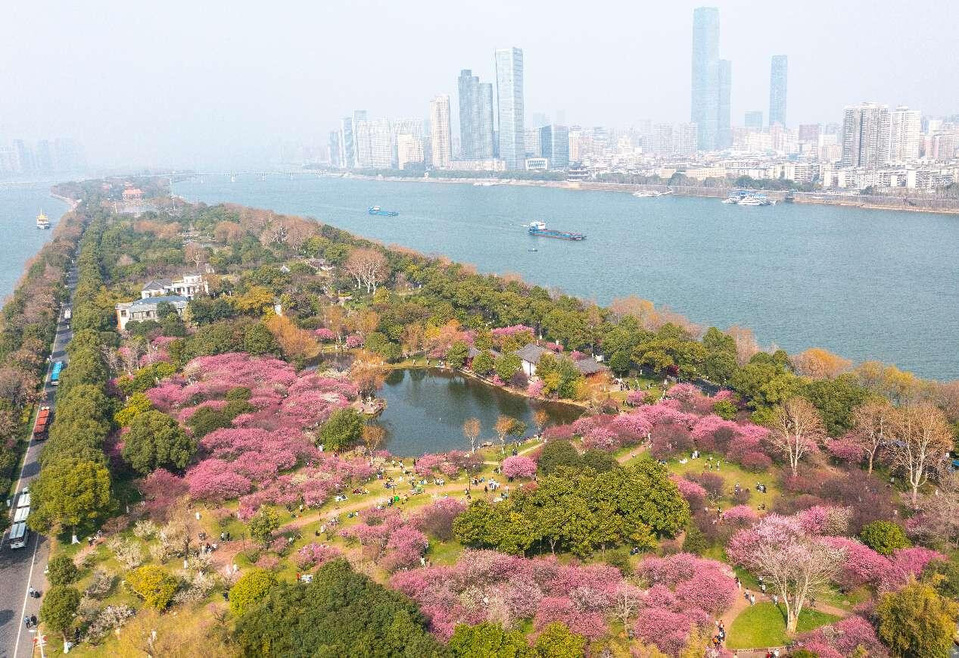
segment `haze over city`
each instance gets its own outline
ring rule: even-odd
[[[268,162],[283,141],[322,144],[340,116],[364,107],[373,115],[427,117],[430,97],[455,93],[459,70],[469,68],[486,81],[493,79],[493,50],[514,45],[524,49],[526,113],[563,114],[568,124],[626,126],[642,120],[689,121],[692,11],[700,2],[656,5],[616,2],[589,5],[528,2],[520,6],[500,0],[452,4],[435,1],[410,5],[380,2],[298,4],[268,11],[242,3],[209,2],[199,5],[176,0],[147,8],[114,1],[75,7],[53,2],[22,3],[6,8],[8,29],[0,49],[5,64],[0,73],[0,139],[65,136],[82,140],[92,166],[244,167]],[[732,62],[732,122],[741,126],[745,111],[768,108],[770,56],[789,56],[789,122],[841,122],[844,105],[870,100],[919,108],[929,116],[955,113],[959,70],[949,26],[959,24],[959,5],[941,0],[917,7],[885,1],[836,4],[819,0],[800,4],[711,3],[720,10],[720,54]]]

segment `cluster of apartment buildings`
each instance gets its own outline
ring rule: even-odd
[[[340,127],[329,135],[330,162],[334,168],[350,170],[389,169],[451,169],[463,171],[511,171],[529,169],[565,170],[570,164],[568,127],[539,122],[527,127],[525,118],[523,50],[513,47],[494,51],[495,82],[484,82],[470,69],[463,69],[457,80],[458,134],[453,133],[451,96],[447,94],[436,95],[429,103],[429,120],[370,118],[365,110],[358,110],[340,120]]]
[[[462,70],[457,81],[458,132],[453,130],[450,95],[437,95],[430,103],[429,120],[369,119],[362,109],[341,120],[339,129],[330,134],[329,148],[332,167],[343,169],[440,169],[481,172],[528,170],[566,171],[570,179],[602,178],[608,174],[667,178],[678,172],[693,180],[750,178],[783,180],[825,188],[895,187],[933,189],[959,181],[959,116],[947,119],[925,118],[918,109],[866,103],[845,107],[841,123],[787,125],[788,57],[774,54],[770,61],[768,121],[761,110],[746,111],[742,126],[731,125],[732,61],[720,58],[720,24],[718,8],[699,7],[693,13],[690,121],[679,123],[640,122],[624,129],[567,125],[560,112],[555,123],[535,112],[527,125],[525,116],[523,51],[517,47],[495,51],[495,81],[483,81],[469,69]]]
[[[5,143],[0,140],[0,175],[7,174],[21,175],[56,173],[77,171],[85,166],[84,150],[80,142],[67,138],[41,139],[31,143],[19,138]]]

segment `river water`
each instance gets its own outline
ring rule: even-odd
[[[5,299],[13,292],[17,281],[23,273],[25,263],[40,250],[43,245],[51,239],[53,229],[61,216],[69,209],[67,204],[50,196],[50,182],[44,183],[0,183],[0,300]],[[36,216],[42,209],[51,221],[51,230],[37,230],[36,225]]]
[[[259,177],[251,174],[236,177],[210,176],[176,184],[176,193],[188,199],[216,203],[227,201],[311,217],[361,235],[474,264],[483,272],[516,272],[532,283],[549,286],[602,303],[632,294],[670,307],[702,325],[751,327],[763,345],[776,345],[794,353],[818,345],[857,361],[877,359],[934,379],[959,379],[959,216],[788,204],[755,208],[721,204],[717,199],[679,198],[637,199],[625,193],[566,190],[524,186],[476,187],[472,185],[323,178],[308,175]],[[528,237],[522,225],[540,219],[555,228],[588,234],[587,241],[576,243]],[[372,217],[366,212],[372,204],[400,212],[399,217]]]
[[[469,449],[469,443],[462,431],[464,421],[472,417],[479,418],[482,430],[477,443],[488,441],[496,442],[495,424],[499,415],[506,415],[527,423],[527,436],[534,434],[533,411],[544,408],[549,418],[549,426],[570,423],[583,413],[577,406],[554,403],[532,402],[528,399],[453,372],[435,369],[393,370],[376,396],[386,399],[387,407],[377,421],[387,430],[387,440],[383,447],[398,456],[419,456],[426,453]]]

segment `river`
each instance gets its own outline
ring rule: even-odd
[[[384,448],[399,456],[418,456],[427,453],[469,449],[469,443],[463,432],[464,421],[475,416],[482,426],[478,442],[490,441],[496,442],[495,425],[499,415],[507,415],[527,424],[527,436],[534,434],[533,412],[537,409],[545,410],[549,419],[547,425],[558,425],[572,422],[582,414],[582,409],[571,404],[532,402],[524,397],[450,371],[431,369],[404,369],[391,371],[383,387],[376,394],[386,400],[387,407],[377,421],[387,430],[387,438]]]
[[[0,183],[0,257],[0,300],[5,300],[13,291],[27,261],[37,253],[46,242],[50,241],[53,229],[61,217],[69,208],[66,203],[50,196],[50,182],[43,183]],[[36,216],[42,209],[51,221],[51,230],[37,230],[35,222]]]
[[[793,353],[818,345],[856,361],[881,360],[930,378],[959,379],[959,266],[955,255],[959,239],[959,216],[791,204],[753,208],[721,204],[718,199],[678,198],[637,199],[625,193],[553,189],[529,186],[475,187],[471,185],[325,178],[309,175],[260,177],[248,173],[231,183],[228,176],[208,176],[176,184],[176,193],[192,201],[231,202],[311,217],[361,235],[474,264],[483,272],[516,272],[528,281],[604,303],[631,294],[668,306],[702,325],[751,327],[762,344],[779,346]],[[556,228],[588,234],[588,240],[577,243],[533,238],[525,234],[522,224],[541,219]],[[370,204],[401,212],[398,217],[372,217],[366,211]]]

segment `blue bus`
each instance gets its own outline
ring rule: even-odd
[[[50,379],[51,384],[55,386],[59,384],[60,375],[64,365],[62,361],[56,361],[53,366]]]

